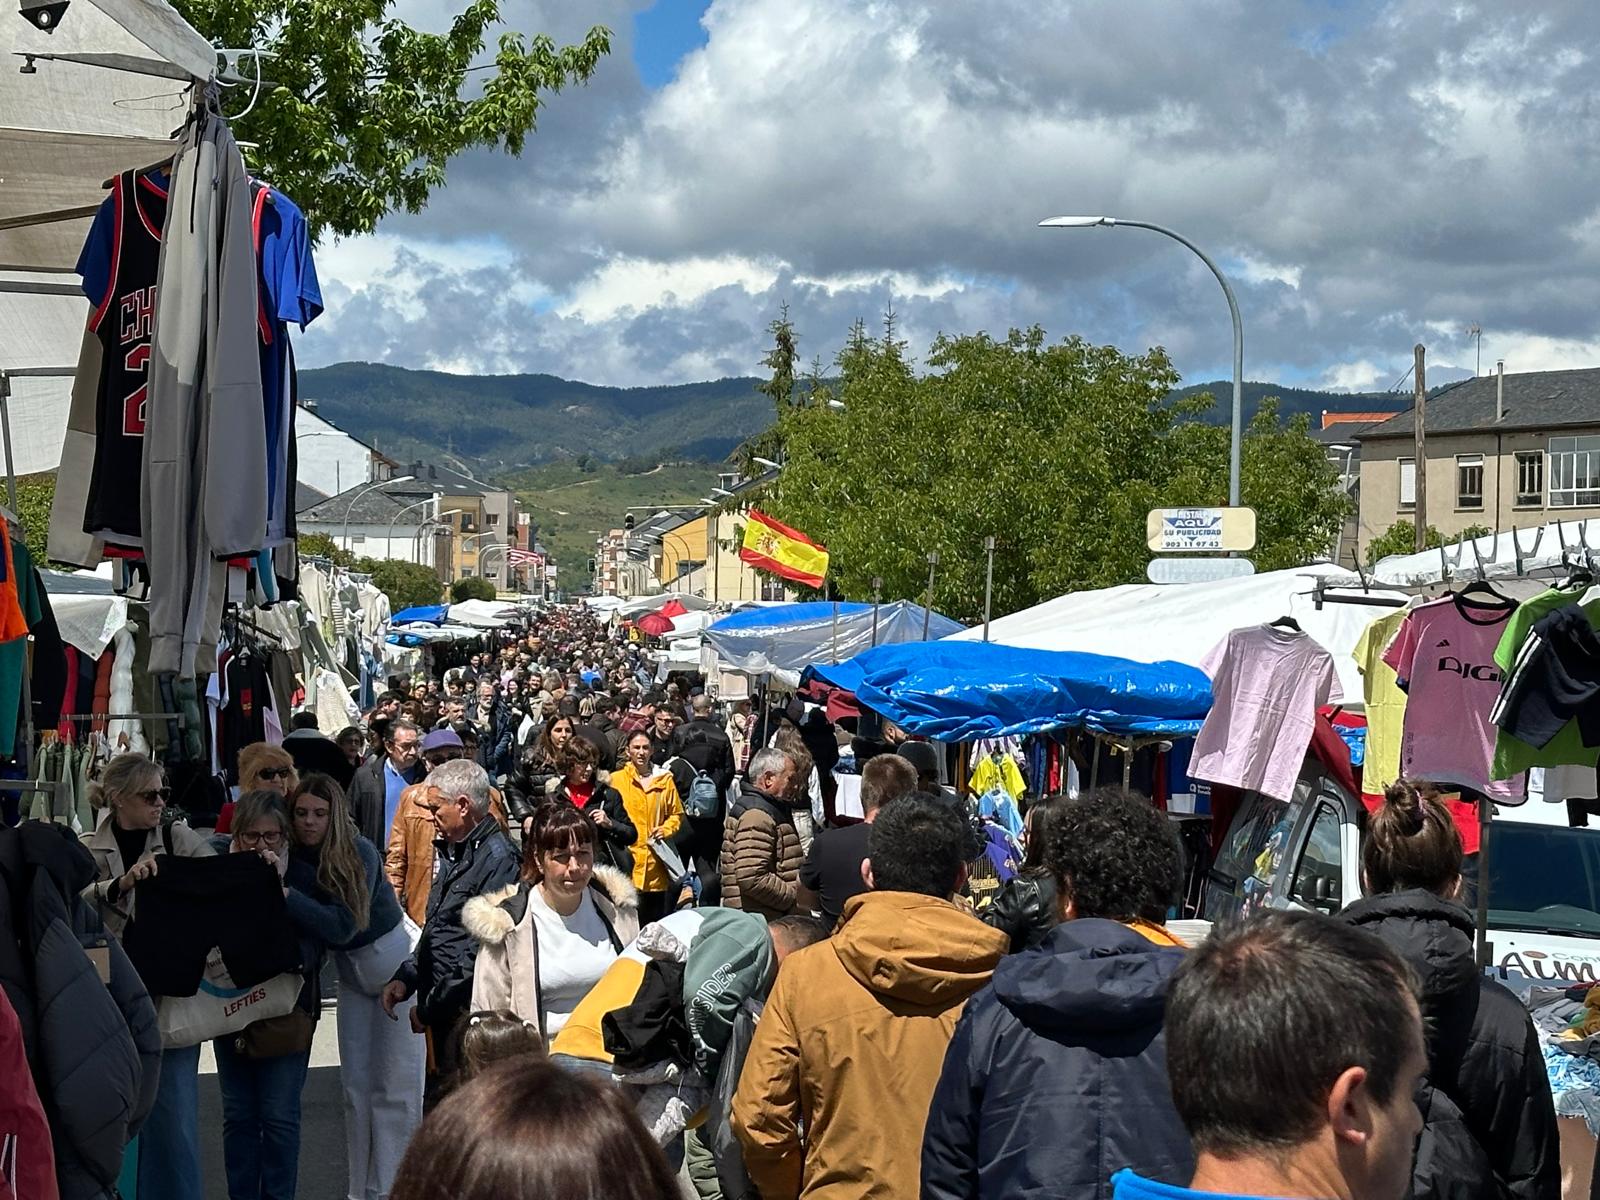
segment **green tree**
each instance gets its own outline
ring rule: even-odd
[[[17,515],[22,522],[24,538],[31,557],[36,565],[44,565],[47,561],[48,526],[55,489],[55,474],[52,472],[20,477],[16,480],[17,496]]]
[[[963,620],[982,618],[985,537],[995,536],[994,611],[1002,615],[1066,592],[1142,580],[1150,555],[1145,544],[1146,514],[1155,507],[1225,503],[1227,483],[1227,433],[1194,420],[1212,403],[1210,396],[1168,402],[1179,375],[1159,348],[1136,357],[1074,337],[1051,345],[1038,327],[997,338],[984,334],[936,339],[922,373],[894,335],[892,313],[880,338],[870,338],[858,323],[837,360],[839,410],[820,402],[796,407],[780,423],[787,463],[762,508],[829,546],[834,594],[865,598],[874,576],[883,577],[885,597],[923,597],[930,552],[938,551],[934,605]],[[1300,423],[1282,425],[1271,408],[1253,421],[1245,446],[1244,501],[1259,506],[1258,561],[1267,566],[1293,565],[1327,552],[1346,510],[1334,470]]]
[[[457,603],[470,599],[492,601],[496,599],[497,593],[495,586],[491,580],[480,577],[467,577],[456,580],[450,587],[449,592],[451,601]]]
[[[339,546],[331,535],[319,532],[298,534],[296,539],[298,552],[302,556],[312,556],[326,558],[338,566],[351,567],[356,563],[356,556],[350,551]]]
[[[397,560],[378,560],[363,558],[356,563],[354,569],[371,576],[373,584],[388,597],[392,611],[397,612],[409,607],[439,604],[443,593],[443,586],[433,569],[424,565]]]
[[[421,211],[444,178],[447,161],[468,149],[484,147],[520,154],[548,95],[589,79],[610,48],[610,31],[597,26],[577,45],[559,46],[548,36],[506,32],[499,37],[491,60],[480,61],[491,30],[502,21],[500,0],[469,0],[443,33],[426,33],[391,15],[392,0],[176,0],[177,9],[203,36],[227,47],[258,47],[274,56],[262,59],[263,84],[251,110],[232,122],[237,137],[258,144],[249,154],[253,173],[272,180],[302,207],[315,237],[327,232],[342,236],[370,232],[390,210]],[[252,84],[229,92],[229,107],[239,109]],[[254,79],[254,63],[246,58],[239,69]]]
[[[1384,558],[1415,553],[1415,521],[1408,519],[1400,519],[1367,544],[1366,564],[1369,569]],[[1488,526],[1479,524],[1467,527],[1449,539],[1450,543],[1486,536],[1493,532]],[[1445,537],[1431,523],[1424,531],[1425,548],[1432,549],[1447,544]]]

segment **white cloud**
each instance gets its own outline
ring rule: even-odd
[[[1485,349],[1518,369],[1598,361],[1600,319],[1600,171],[1594,156],[1600,81],[1588,66],[1593,14],[1584,0],[1551,0],[1533,20],[1516,7],[1437,0],[1358,0],[1334,7],[1211,0],[1124,0],[1114,7],[997,0],[985,7],[893,0],[715,0],[704,17],[709,39],[659,92],[643,90],[629,60],[630,3],[606,0],[593,10],[519,0],[519,26],[571,37],[602,18],[618,32],[617,48],[593,84],[552,97],[523,160],[476,153],[452,165],[450,185],[425,215],[389,219],[380,234],[325,250],[321,273],[357,315],[332,314],[307,345],[308,358],[378,357],[554,372],[604,382],[670,381],[756,368],[768,322],[787,301],[809,353],[831,353],[856,315],[871,323],[891,296],[914,351],[935,334],[1039,323],[1137,351],[1159,340],[1194,379],[1227,371],[1228,324],[1213,280],[1185,250],[1144,231],[1039,232],[1033,223],[1056,211],[1097,211],[1169,224],[1208,249],[1231,274],[1244,313],[1248,374],[1355,389],[1393,382],[1420,337],[1442,361],[1472,362],[1466,326],[1482,323]],[[1396,55],[1421,39],[1427,55]]]

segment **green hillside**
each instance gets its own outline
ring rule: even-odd
[[[1304,413],[1310,417],[1312,429],[1319,428],[1321,412],[1398,412],[1411,406],[1412,398],[1410,392],[1345,393],[1299,388],[1274,383],[1245,380],[1242,385],[1243,421],[1247,426],[1264,398],[1275,397],[1279,401],[1278,412],[1284,418]],[[1207,391],[1216,403],[1201,419],[1209,424],[1227,424],[1231,416],[1232,380],[1216,380],[1187,386],[1172,392],[1172,399],[1182,399]]]
[[[620,526],[627,507],[677,505],[697,502],[715,482],[719,466],[712,463],[672,463],[638,474],[625,474],[616,464],[596,465],[590,470],[581,469],[574,461],[567,461],[524,470],[506,477],[504,482],[515,490],[546,548],[555,556],[563,586],[574,590],[587,579],[587,560],[593,555],[597,534]]]
[[[641,455],[688,460],[717,460],[771,422],[771,401],[756,391],[751,377],[660,387],[620,388],[597,386],[546,375],[465,376],[363,363],[344,363],[300,372],[300,395],[317,402],[320,415],[400,461],[451,454],[471,463],[480,474],[498,475],[524,467],[588,455],[611,460]]]

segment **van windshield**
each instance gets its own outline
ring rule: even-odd
[[[1532,932],[1600,937],[1600,829],[1561,828],[1495,821],[1491,837],[1488,919],[1492,927]],[[1471,855],[1464,865],[1469,904],[1474,903],[1478,855]]]

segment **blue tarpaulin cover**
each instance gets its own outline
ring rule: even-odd
[[[969,741],[977,738],[1075,728],[1122,736],[1188,737],[1196,734],[1212,702],[1210,680],[1195,667],[1173,662],[1145,663],[1089,653],[1028,650],[988,643],[949,641],[878,646],[842,664],[814,666],[811,675],[854,693],[860,702],[914,733],[942,741]]]
[[[441,624],[445,621],[448,611],[448,605],[436,605],[432,606],[413,606],[393,615],[390,625],[400,625],[420,623]]]
[[[702,636],[730,668],[754,674],[778,671],[798,673],[813,663],[847,660],[873,646],[874,605],[856,602],[815,601],[747,609],[729,615],[708,626]],[[925,609],[906,600],[878,605],[876,639],[878,645],[922,639]],[[936,612],[928,615],[928,638],[938,639],[961,631],[965,626]]]

